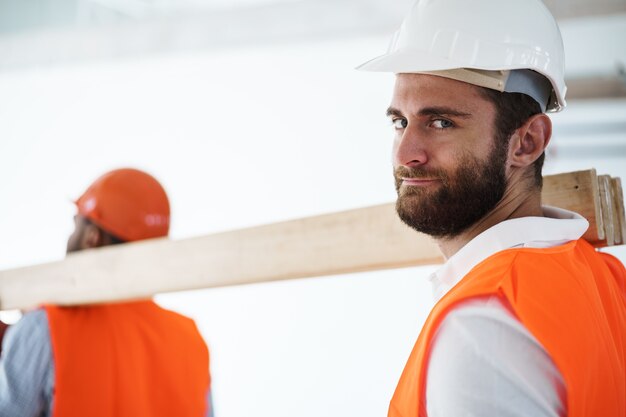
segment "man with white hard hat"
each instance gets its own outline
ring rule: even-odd
[[[551,121],[545,113],[560,111],[565,107],[564,54],[561,35],[554,19],[540,0],[417,0],[392,40],[387,53],[358,67],[363,70],[397,73],[392,102],[387,112],[395,131],[393,159],[398,215],[408,225],[435,238],[447,262],[431,277],[437,299],[405,367],[389,408],[389,417],[505,416],[626,416],[626,269],[616,258],[598,252],[581,238],[589,223],[576,213],[541,205],[542,167],[545,149],[551,137]]]

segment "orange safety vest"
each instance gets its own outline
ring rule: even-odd
[[[557,247],[545,249],[512,249],[499,252],[480,263],[437,303],[429,315],[406,365],[389,407],[388,417],[423,417],[427,416],[425,398],[427,365],[432,338],[446,314],[460,302],[477,297],[498,296],[511,310],[521,322],[539,341],[551,357],[564,378],[567,394],[567,417],[626,417],[626,271],[621,263],[610,255],[599,253],[583,239]]]
[[[210,384],[208,350],[192,319],[161,308],[151,301],[134,302],[70,307],[44,306],[48,316],[54,363],[55,381],[52,417],[192,417],[200,417],[207,414],[207,395]]]

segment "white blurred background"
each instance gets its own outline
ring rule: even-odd
[[[392,201],[394,197],[390,160],[392,130],[384,114],[390,98],[393,75],[356,72],[353,67],[385,51],[389,39],[411,2],[407,0],[230,0],[0,0],[0,270],[61,259],[72,227],[73,201],[98,176],[115,167],[136,167],[152,173],[163,183],[171,198],[173,219],[171,237],[177,239]],[[401,370],[432,303],[428,278],[435,266],[160,295],[157,302],[195,318],[210,347],[215,411],[218,417],[270,416],[274,417],[383,416]],[[578,1],[547,1],[559,19],[565,41],[571,97],[566,111],[553,117],[556,128],[544,171],[548,174],[595,167],[599,172],[626,178],[626,1]],[[1,320],[16,321],[17,312],[0,312]],[[626,250],[621,247],[609,249],[626,261]]]

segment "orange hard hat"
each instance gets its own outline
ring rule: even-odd
[[[168,236],[170,216],[169,202],[164,189],[154,177],[140,170],[125,168],[111,171],[98,178],[75,203],[80,214],[92,221],[107,232],[125,241],[131,241]]]

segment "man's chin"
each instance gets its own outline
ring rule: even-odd
[[[403,223],[417,232],[422,233],[436,239],[444,239],[451,238],[462,232],[465,228],[452,228],[450,223],[444,221],[429,219],[428,221],[426,218],[414,213],[402,212],[399,208],[397,212],[400,219]]]
[[[430,204],[433,200],[429,197],[426,201],[424,196],[409,194],[411,195],[400,196],[396,202],[396,211],[401,221],[416,231],[422,233],[426,234],[434,238],[445,238],[453,236],[457,234],[466,228],[468,224],[459,224],[460,215],[455,215],[452,213],[460,213],[459,209],[447,210],[442,207]]]
[[[401,186],[398,192],[398,199],[412,199],[412,201],[416,201],[418,199],[422,199],[428,196],[433,194],[433,190],[430,189],[430,187],[426,188],[406,186]]]
[[[412,208],[421,206],[425,204],[429,201],[433,201],[434,194],[429,192],[425,190],[408,190],[404,192],[400,189],[396,202],[396,207],[403,207],[410,211]]]

